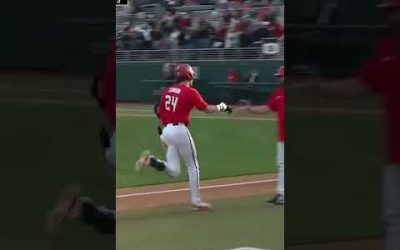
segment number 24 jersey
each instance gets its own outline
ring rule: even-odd
[[[195,107],[199,110],[205,110],[208,104],[204,100],[203,98],[197,90],[191,87],[181,84],[175,84],[163,90],[160,98],[159,109],[159,113],[161,122],[164,126],[170,123],[182,123],[187,126],[189,123],[191,110]]]

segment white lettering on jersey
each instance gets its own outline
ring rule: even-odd
[[[170,111],[171,111],[171,106],[172,108],[172,112],[175,112],[178,100],[178,97],[169,95],[166,95],[165,98],[165,110]]]
[[[171,93],[180,94],[181,90],[181,89],[173,87],[169,88],[168,92]]]

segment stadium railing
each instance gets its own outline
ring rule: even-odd
[[[117,62],[121,63],[126,62],[138,62],[142,61],[155,62],[164,62],[166,57],[169,57],[173,60],[196,61],[217,61],[240,60],[283,60],[283,52],[279,51],[278,53],[272,54],[265,53],[264,49],[260,47],[255,48],[220,48],[198,49],[181,49],[159,50],[117,50]]]

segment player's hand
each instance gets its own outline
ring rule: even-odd
[[[225,110],[226,113],[231,114],[233,112],[233,108],[232,107],[228,105],[226,109]]]
[[[157,130],[159,135],[161,136],[162,134],[162,130],[163,130],[161,126],[159,126],[161,125],[157,126]]]
[[[224,111],[226,110],[228,106],[223,102],[219,103],[221,104],[216,105],[216,106],[218,110],[218,111],[222,112],[226,112]]]

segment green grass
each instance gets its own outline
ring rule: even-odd
[[[276,123],[272,120],[232,120],[210,119],[192,119],[190,129],[197,147],[201,174],[201,179],[207,179],[270,172],[275,172]],[[117,187],[125,187],[150,184],[173,182],[186,180],[187,176],[184,164],[181,165],[182,174],[179,178],[173,179],[152,169],[147,169],[139,173],[134,172],[134,162],[141,151],[149,148],[157,157],[164,158],[164,153],[160,145],[160,140],[155,130],[158,123],[156,117],[136,117],[127,116],[121,114],[144,114],[151,116],[152,112],[141,112],[132,108],[127,109],[117,117]],[[204,117],[205,115],[195,112],[194,117]],[[225,114],[212,114],[211,117],[222,116]],[[258,118],[265,118],[265,116],[258,116]],[[235,117],[241,118],[236,114]]]
[[[271,207],[267,208],[261,205],[267,197],[260,196],[214,201],[214,210],[206,212],[193,212],[185,205],[178,205],[146,210],[125,212],[117,218],[117,250],[130,250],[140,246],[140,250],[223,250],[241,247],[255,247],[265,249],[283,250],[283,218],[284,212],[282,207]]]

